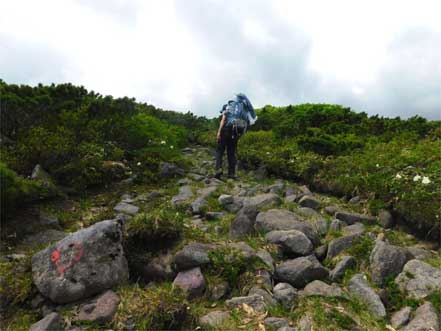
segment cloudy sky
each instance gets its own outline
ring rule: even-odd
[[[296,104],[310,102],[338,103],[371,114],[407,117],[417,114],[432,119],[441,119],[441,1],[437,0],[338,0],[332,1],[252,0],[0,0],[0,78],[9,83],[30,84],[71,82],[104,94],[133,97],[163,108],[191,112],[211,117],[217,115],[221,105],[235,93],[242,92],[247,94],[255,106]]]

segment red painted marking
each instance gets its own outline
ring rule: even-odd
[[[79,243],[73,243],[73,249],[75,250],[75,254],[74,255],[68,263],[62,264],[60,260],[61,255],[64,250],[65,250],[62,246],[54,250],[51,254],[51,261],[56,265],[58,274],[62,276],[65,272],[65,271],[72,267],[75,264],[80,261],[80,260],[84,254],[84,250],[82,245]]]

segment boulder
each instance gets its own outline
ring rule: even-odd
[[[293,203],[297,200],[297,196],[295,195],[290,195],[286,197],[285,197],[284,201],[286,202],[284,203]]]
[[[258,211],[255,206],[249,205],[251,206],[244,206],[239,212],[235,219],[231,222],[230,229],[230,236],[235,239],[241,238],[254,232],[254,226],[256,218]]]
[[[224,215],[224,213],[222,212],[208,212],[206,213],[205,214],[205,218],[208,220],[216,220],[221,219]]]
[[[253,206],[258,209],[271,207],[279,205],[281,203],[281,199],[280,198],[277,194],[273,193],[265,193],[267,194],[262,194],[251,197],[244,199],[244,205],[249,205]]]
[[[402,272],[396,277],[395,282],[401,290],[406,291],[408,295],[416,299],[422,299],[434,292],[441,290],[441,269],[433,267],[425,262],[414,259],[409,261],[405,264]]]
[[[415,313],[415,317],[412,319],[408,325],[404,327],[402,331],[440,331],[440,318],[434,307],[431,302],[427,302],[422,305],[418,307]]]
[[[310,254],[313,250],[313,246],[311,242],[308,238],[304,233],[297,230],[277,230],[269,232],[265,235],[265,238],[268,242],[282,246],[281,247],[283,252],[289,255],[296,255],[305,256]]]
[[[315,210],[319,210],[320,208],[321,202],[317,199],[312,196],[306,195],[299,200],[299,205],[303,207],[306,207],[311,208]]]
[[[319,245],[320,241],[316,233],[313,228],[309,223],[301,222],[299,216],[288,210],[284,209],[272,209],[267,211],[259,213],[256,218],[255,226],[256,230],[262,232],[266,233],[275,230],[297,230],[304,233],[313,244],[314,245]]]
[[[391,323],[392,327],[396,329],[400,329],[402,327],[407,324],[410,319],[410,315],[412,310],[410,307],[406,306],[393,314],[391,317]]]
[[[267,189],[267,191],[271,193],[275,193],[277,194],[282,192],[285,186],[286,185],[282,182],[277,182],[272,185],[270,185]]]
[[[320,216],[318,217],[313,219],[308,222],[312,225],[312,226],[317,234],[324,237],[328,233],[329,225],[328,221],[327,221],[323,218]]]
[[[136,206],[128,203],[126,202],[120,202],[114,207],[114,211],[121,213],[132,215],[132,216],[138,214],[139,210],[139,207]]]
[[[253,286],[248,292],[248,296],[257,295],[258,295],[262,296],[264,300],[267,305],[275,305],[277,302],[268,291],[258,286]]]
[[[313,195],[312,193],[306,185],[305,185],[298,187],[299,191],[304,195],[312,196]]]
[[[337,219],[333,219],[330,224],[329,229],[330,231],[337,232],[341,231],[341,229],[347,224]]]
[[[208,206],[208,202],[205,198],[201,197],[199,197],[194,201],[193,201],[191,205],[192,213],[195,214],[199,214],[201,213],[203,208],[207,206]]]
[[[114,291],[109,290],[99,296],[94,300],[86,304],[81,306],[79,312],[78,316],[75,320],[82,321],[87,321],[96,322],[102,324],[112,321],[113,317],[117,310],[120,300],[119,296],[113,292]]]
[[[64,322],[62,318],[58,313],[52,312],[36,323],[32,324],[29,330],[30,331],[59,331],[64,329]]]
[[[257,251],[256,256],[260,258],[270,270],[273,274],[274,270],[274,261],[270,253],[267,251],[263,249],[261,249]]]
[[[339,286],[332,284],[334,285],[329,285],[319,280],[315,280],[310,283],[306,285],[303,291],[303,295],[306,296],[312,296],[335,297],[344,297],[344,294],[342,290]]]
[[[199,267],[188,270],[179,272],[174,281],[173,280],[173,285],[182,289],[186,294],[189,299],[202,296],[204,292],[206,284],[205,279]]]
[[[210,260],[208,256],[209,251],[215,247],[213,245],[201,243],[190,243],[185,246],[179,251],[174,255],[173,261],[176,265],[177,271],[186,270],[205,265],[210,263]]]
[[[223,206],[225,206],[234,202],[234,197],[231,195],[221,194],[218,199],[219,203]]]
[[[328,244],[325,244],[318,247],[314,250],[314,254],[317,258],[319,261],[323,261],[326,257],[327,254]]]
[[[123,253],[121,224],[111,220],[107,220],[95,224],[72,234],[32,256],[32,266],[33,280],[38,289],[44,296],[49,298],[56,303],[67,303],[88,297],[125,282],[128,280],[128,265]]]
[[[394,224],[394,220],[392,215],[389,211],[385,210],[383,210],[379,212],[378,218],[379,224],[383,227],[387,229],[391,228]]]
[[[172,205],[176,206],[179,205],[183,204],[184,202],[193,197],[193,193],[191,187],[192,186],[186,185],[179,187],[179,191],[178,194],[173,197],[171,201]]]
[[[166,280],[170,281],[174,279],[176,275],[176,271],[172,267],[172,263],[173,257],[171,254],[165,253],[155,257],[148,262],[147,265],[141,267],[141,271],[142,277],[145,282],[156,281],[166,281]]]
[[[234,297],[230,299],[225,301],[226,306],[231,309],[242,306],[242,304],[246,304],[252,308],[257,312],[262,314],[265,310],[266,305],[264,299],[261,295],[249,295],[251,296]]]
[[[275,278],[282,282],[286,282],[297,288],[303,288],[305,285],[314,280],[323,280],[328,278],[329,272],[325,267],[323,267],[314,255],[311,255],[306,257],[301,257],[294,259],[285,261],[278,265],[275,272]]]
[[[191,183],[191,180],[188,178],[183,178],[181,179],[176,183],[180,186],[187,185]]]
[[[330,273],[330,280],[333,282],[337,282],[343,278],[345,271],[356,266],[356,261],[354,257],[350,256],[343,256],[341,260],[337,263],[333,270]]]
[[[269,317],[264,320],[264,323],[266,330],[271,331],[278,331],[280,328],[289,326],[289,324],[288,320],[284,318],[274,317]]]
[[[338,207],[333,205],[329,206],[326,206],[324,209],[325,213],[331,216],[335,216],[333,215],[338,211]]]
[[[350,235],[342,237],[340,237],[331,241],[328,245],[327,258],[331,259],[352,246],[356,240],[361,236],[356,234],[354,235]]]
[[[344,222],[349,225],[359,222],[369,224],[374,224],[376,221],[376,217],[371,216],[362,214],[346,212],[337,212],[335,215],[336,218]]]
[[[232,250],[240,254],[245,258],[247,258],[245,259],[253,257],[256,255],[256,251],[254,249],[244,242],[230,242],[232,243],[227,243],[227,247]]]
[[[185,173],[185,171],[177,166],[176,164],[172,163],[165,162],[161,162],[159,165],[159,177],[164,178],[168,178],[178,176],[183,176]]]
[[[349,282],[348,287],[349,292],[360,300],[365,303],[368,308],[376,318],[382,318],[386,316],[386,311],[384,306],[379,296],[368,284],[363,274],[357,274],[353,276]]]
[[[230,315],[230,313],[225,311],[213,311],[203,316],[199,319],[199,323],[203,326],[213,328],[215,328],[221,325],[224,321],[228,319]]]
[[[348,202],[351,204],[358,204],[360,201],[361,200],[359,196],[354,196],[356,197],[352,197]]]
[[[365,231],[365,226],[361,223],[355,223],[353,224],[348,226],[344,226],[342,230],[343,234],[344,235],[348,236],[349,235],[360,235],[364,233]]]
[[[291,285],[287,283],[279,283],[274,287],[273,292],[273,294],[274,298],[286,308],[290,308],[295,301],[297,301],[298,297],[298,291]]]
[[[297,211],[298,214],[303,216],[305,217],[312,218],[316,217],[317,218],[322,216],[315,210],[309,207],[300,207]]]
[[[210,290],[210,300],[215,301],[217,301],[225,297],[230,290],[230,287],[227,281],[221,281],[221,282],[213,284],[213,286]]]
[[[406,262],[412,258],[406,249],[396,246],[391,245],[382,241],[376,241],[376,244],[370,255],[370,266],[372,281],[381,286],[383,286],[387,276],[393,277],[397,276],[402,270]]]

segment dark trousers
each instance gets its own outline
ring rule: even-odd
[[[235,176],[236,162],[236,154],[237,144],[239,137],[238,133],[234,134],[232,127],[224,127],[221,131],[221,137],[220,142],[219,140],[217,144],[216,155],[216,170],[217,172],[221,171],[222,167],[223,160],[223,156],[225,149],[227,149],[228,167],[228,176]]]

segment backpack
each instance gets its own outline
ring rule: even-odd
[[[227,118],[226,126],[232,126],[234,132],[238,134],[239,136],[245,133],[249,125],[253,125],[257,119],[257,117],[255,114],[254,109],[249,100],[245,95],[240,93],[236,95],[236,100],[230,100],[227,105],[230,109],[230,112]]]

